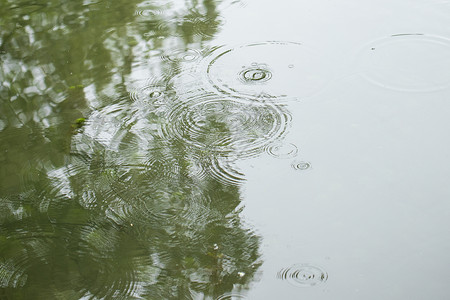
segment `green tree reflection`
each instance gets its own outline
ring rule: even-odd
[[[161,139],[154,125],[161,121],[158,113],[132,102],[127,91],[133,68],[141,62],[166,51],[168,40],[182,50],[188,47],[200,49],[204,41],[212,38],[219,27],[220,20],[216,1],[192,2],[181,10],[170,5],[136,1],[23,1],[1,0],[0,34],[0,98],[0,299],[77,299],[81,298],[146,299],[214,299],[237,288],[245,290],[254,278],[260,264],[259,251],[260,238],[241,222],[238,209],[241,203],[239,186],[220,182],[211,174],[193,171],[208,168],[212,154],[188,146],[181,141]],[[154,66],[154,72],[177,73],[177,65],[173,61]],[[217,123],[219,131],[226,131],[227,124]]]

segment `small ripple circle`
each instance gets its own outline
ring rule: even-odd
[[[292,158],[298,155],[298,150],[297,146],[291,143],[285,143],[277,142],[270,145],[266,148],[266,152],[270,155],[276,158]]]
[[[165,61],[176,62],[190,62],[195,61],[201,57],[201,53],[198,50],[194,49],[176,49],[162,55],[161,59]]]
[[[243,70],[239,73],[239,78],[242,82],[247,83],[260,83],[265,82],[271,79],[272,75],[271,71],[266,68],[260,66],[256,66],[256,67],[247,68]]]
[[[294,170],[298,170],[302,171],[303,170],[307,170],[311,168],[312,167],[310,162],[302,161],[296,161],[292,163],[291,166]]]
[[[291,284],[295,286],[302,287],[309,287],[317,285],[326,282],[328,278],[328,273],[324,271],[321,267],[315,265],[309,264],[297,264],[290,267],[282,269],[277,273],[277,278],[284,280]]]

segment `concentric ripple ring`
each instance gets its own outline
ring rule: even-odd
[[[215,48],[204,58],[207,77],[207,81],[213,89],[221,93],[247,99],[260,100],[261,96],[284,101],[314,94],[321,89],[328,79],[331,72],[328,64],[317,54],[317,50],[295,42],[285,42],[269,41],[230,47],[226,46]]]
[[[450,39],[418,33],[403,33],[396,34],[375,40],[367,44],[359,51],[358,60],[358,66],[361,70],[362,76],[370,82],[381,87],[398,91],[415,92],[429,92],[444,89],[450,87],[450,78],[448,71],[450,68]]]
[[[321,268],[315,265],[309,264],[297,264],[290,267],[282,269],[278,272],[277,277],[282,280],[285,280],[292,285],[300,287],[309,287],[326,282],[328,278],[328,273]]]
[[[219,154],[235,153],[242,157],[254,156],[263,152],[265,146],[282,137],[286,134],[292,117],[283,107],[272,104],[265,104],[246,102],[240,102],[233,99],[218,96],[213,94],[199,96],[187,102],[181,102],[171,108],[162,127],[161,135],[169,140],[174,138],[200,150],[207,150]]]

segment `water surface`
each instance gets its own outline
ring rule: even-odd
[[[447,268],[450,263],[449,215],[450,144],[446,138],[449,126],[450,67],[448,1],[354,1],[332,2],[227,0],[181,1],[0,1],[0,299],[434,299],[449,299]]]

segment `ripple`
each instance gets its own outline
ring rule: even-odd
[[[109,166],[103,170],[101,176],[105,176],[109,180],[111,185],[123,185],[123,189],[126,190],[128,185],[139,185],[141,189],[147,189],[154,190],[151,188],[156,188],[160,185],[174,179],[179,173],[180,167],[175,159],[167,155],[162,155],[158,156],[154,155],[149,157],[144,163],[126,164]]]
[[[53,299],[55,295],[44,286],[40,285],[42,276],[49,280],[57,287],[77,286],[82,288],[73,291],[80,296],[84,292],[102,298],[110,298],[113,294],[127,298],[136,291],[136,272],[127,255],[117,258],[116,246],[128,238],[123,231],[119,230],[107,222],[83,224],[79,226],[69,226],[65,223],[54,224],[46,223],[45,218],[38,221],[28,219],[29,223],[24,222],[20,224],[16,223],[8,226],[8,239],[2,242],[0,249],[3,257],[0,261],[0,287],[20,287],[25,286],[26,290],[32,288],[37,298]],[[67,266],[73,266],[72,272],[66,276],[60,276],[67,273]],[[140,261],[135,265],[141,265]]]
[[[168,87],[166,83],[166,80],[162,79],[151,78],[142,86],[138,87],[134,89],[130,92],[130,97],[133,101],[149,105],[156,109],[163,107],[169,102],[173,100],[175,92]]]
[[[263,152],[266,145],[285,135],[291,119],[290,115],[283,107],[270,104],[241,103],[233,99],[222,98],[212,94],[206,94],[174,106],[167,117],[167,122],[163,124],[161,134],[168,140],[175,138],[180,140],[191,146],[199,149],[222,154],[238,153],[240,157],[254,156]]]
[[[178,194],[165,191],[154,191],[150,194],[149,191],[145,191],[142,195],[133,199],[132,203],[129,210],[125,212],[127,217],[136,223],[146,227],[159,227],[165,230],[165,228],[170,228],[178,214],[180,208],[175,206],[175,203],[179,198]]]
[[[89,189],[84,190],[81,194],[80,202],[85,208],[96,207],[102,207],[113,211],[123,217],[127,218],[134,219],[137,213],[140,216],[146,215],[145,220],[154,220],[168,217],[166,211],[167,206],[157,206],[162,209],[156,209],[154,202],[158,201],[158,196],[162,199],[168,198],[166,190],[173,182],[177,181],[181,172],[181,168],[177,159],[164,151],[170,151],[162,147],[162,149],[155,149],[149,152],[139,153],[133,152],[133,155],[125,156],[118,161],[115,157],[108,158],[104,164],[97,165],[92,164],[84,166],[85,172],[74,175],[72,180],[79,180],[79,186],[85,186],[84,179],[89,181]],[[82,170],[82,166],[86,163],[80,161],[78,169]],[[51,216],[54,217],[53,211]]]
[[[223,184],[228,185],[239,185],[243,183],[246,179],[244,174],[240,172],[236,165],[228,159],[224,158],[212,158],[211,163],[209,167],[208,172],[211,176]]]
[[[248,299],[245,296],[237,293],[225,293],[217,298],[216,300],[227,300],[244,299]]]
[[[266,152],[270,155],[277,158],[292,158],[298,155],[298,150],[297,146],[291,143],[273,143],[266,148]]]
[[[203,88],[199,77],[196,73],[191,70],[183,70],[175,75],[171,77],[169,81],[168,80],[168,84],[176,93],[178,98],[189,99],[193,97],[201,96],[201,95],[205,94],[205,90]]]
[[[187,15],[175,15],[177,14],[167,15],[162,18],[151,12],[150,13],[154,20],[157,31],[161,36],[161,34],[172,37],[179,37],[193,41],[200,42],[203,40],[210,40],[219,30],[225,23],[225,18],[218,15],[204,15],[198,12],[192,11]]]
[[[211,210],[211,204],[213,200],[211,195],[207,195],[204,190],[194,188],[190,191],[186,193],[179,193],[175,196],[178,197],[177,209],[173,211],[176,216],[176,222],[181,226],[187,229],[190,228],[202,228],[211,223],[216,222],[221,217],[213,210]],[[195,231],[191,231],[190,234],[192,238],[197,238],[202,239],[202,233]]]
[[[310,162],[302,161],[296,161],[292,163],[291,166],[294,170],[307,170],[312,168],[311,164]]]
[[[157,4],[153,1],[145,1],[138,3],[136,6],[136,10],[134,14],[135,16],[152,17],[158,16],[163,18],[167,18],[170,17],[167,12],[170,12],[170,3],[167,3],[169,2]]]
[[[105,222],[98,224],[91,223],[81,227],[77,242],[77,250],[76,255],[81,259],[78,268],[82,275],[90,275],[92,279],[84,282],[85,291],[99,298],[110,298],[114,296],[119,298],[127,298],[131,295],[136,292],[138,277],[134,261],[141,259],[140,252],[136,253],[136,249],[127,251],[134,251],[134,255],[133,259],[126,255],[131,253],[124,253],[124,257],[117,257],[116,248],[119,244],[128,238],[126,234],[118,225],[112,226]],[[142,264],[142,261],[137,262]]]
[[[239,73],[239,78],[242,82],[247,83],[262,83],[267,81],[271,79],[272,75],[272,73],[267,67],[264,63],[259,65],[255,63],[254,63],[252,67],[246,68]]]
[[[197,226],[201,227],[208,223],[209,215],[204,212],[208,212],[208,207],[200,201],[195,201],[195,199],[190,199],[190,201],[186,201],[184,208],[180,212],[180,216],[182,216],[183,222],[186,225]],[[181,224],[180,220],[177,221]]]
[[[165,61],[176,62],[193,62],[198,60],[201,56],[201,55],[200,51],[193,49],[175,49],[161,56],[161,59]]]
[[[10,259],[6,260],[0,261],[0,287],[3,288],[11,287],[14,288],[22,287],[26,284],[28,277],[27,273],[28,265],[27,261],[21,261],[19,258],[16,262]]]
[[[412,92],[425,92],[439,90],[447,88],[450,84],[450,76],[447,75],[450,68],[450,39],[418,33],[399,33],[373,41],[365,45],[360,51],[358,58],[359,65],[363,70],[363,76],[372,83],[385,88],[401,91]]]
[[[226,94],[258,100],[261,94],[266,95],[270,98],[278,98],[277,100],[287,100],[311,95],[321,89],[329,76],[330,71],[325,68],[325,62],[316,51],[299,43],[289,42],[262,42],[233,47],[220,47],[212,49],[205,60],[205,66],[208,80],[214,89]]]
[[[183,161],[182,166],[180,166],[181,174],[184,176],[188,177],[197,182],[202,182],[207,175],[207,169],[209,158],[204,155],[204,153],[195,153],[190,157],[186,157]]]
[[[196,15],[191,17],[185,18],[185,22],[183,24],[183,29],[186,31],[192,32],[194,36],[200,37],[202,39],[210,39],[218,32],[219,28],[225,24],[225,20],[223,17],[217,16],[212,17],[200,15]]]
[[[314,286],[318,284],[326,282],[328,278],[328,274],[321,268],[317,266],[309,264],[299,264],[280,270],[277,274],[277,278],[284,280],[293,285],[299,287],[307,287]]]
[[[134,15],[140,17],[148,17],[163,16],[165,13],[165,11],[161,9],[140,9],[135,11]]]
[[[200,204],[188,204],[187,201],[191,201],[188,194],[180,187],[175,187],[174,183],[179,181],[181,175],[184,181],[185,181],[193,186],[202,179],[192,176],[205,176],[206,171],[202,169],[198,170],[192,164],[187,164],[181,167],[175,159],[165,156],[158,158],[149,158],[146,164],[125,165],[117,166],[107,173],[104,191],[99,190],[101,201],[127,219],[134,220],[133,223],[152,224],[165,224],[174,218],[188,212],[192,214],[199,210],[193,209],[193,207],[201,207]],[[189,205],[189,209],[184,208]]]
[[[232,8],[234,6],[238,8],[242,8],[246,6],[246,1],[238,0],[227,0],[217,3],[217,11],[224,11],[224,10]]]

